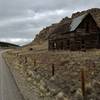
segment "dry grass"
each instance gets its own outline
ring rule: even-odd
[[[89,93],[87,93],[88,97],[88,100],[92,99],[95,100],[97,97],[97,100],[100,100],[98,92],[100,92],[100,90],[97,90],[96,86],[94,85],[98,84],[98,88],[100,88],[100,67],[100,50],[94,50],[96,49],[85,52],[77,51],[78,52],[62,51],[57,52],[59,51],[52,52],[45,50],[37,50],[39,51],[34,50],[30,51],[26,50],[27,51],[23,50],[11,51],[7,53],[7,57],[8,57],[10,63],[14,66],[17,64],[18,65],[23,65],[20,67],[18,67],[18,70],[23,71],[20,73],[27,73],[30,71],[34,72],[37,74],[35,75],[40,75],[41,79],[45,80],[47,82],[45,82],[48,89],[51,94],[49,95],[53,95],[55,96],[61,91],[63,91],[70,100],[78,100],[79,98],[83,98],[80,96],[82,95],[81,90],[79,93],[79,91],[81,87],[80,76],[80,72],[81,68],[85,68],[86,70],[86,83],[88,87],[88,84],[91,84]],[[52,77],[52,64],[56,65],[55,66],[55,75],[56,76]],[[14,63],[10,61],[14,60]],[[35,62],[35,67],[34,65]],[[73,99],[74,98],[75,98],[77,99]],[[53,90],[54,88],[54,92]],[[95,99],[93,99],[94,97]],[[34,61],[35,60],[37,61]]]

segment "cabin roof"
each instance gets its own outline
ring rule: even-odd
[[[72,19],[72,22],[70,26],[70,31],[75,31],[75,30],[83,20],[88,14],[86,14],[88,13],[84,14],[76,18]]]
[[[92,16],[90,17],[94,17],[93,18],[97,24],[97,25],[99,29],[99,26],[94,16],[90,13],[84,13],[84,14],[72,19],[68,20],[66,23],[60,24],[58,26],[53,32],[53,34],[51,34],[50,33],[49,38],[53,39],[58,38],[58,34],[60,37],[62,33],[63,36],[63,34],[67,34],[72,32],[76,30],[76,29],[80,24],[86,17],[86,16],[90,14]]]

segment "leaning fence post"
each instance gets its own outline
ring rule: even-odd
[[[55,74],[55,66],[56,65],[52,64],[52,76],[56,75]]]
[[[85,71],[83,67],[81,70],[81,88],[82,92],[83,100],[86,100],[86,94],[85,81]]]
[[[19,55],[19,62],[21,65],[22,61],[22,57],[23,56]]]

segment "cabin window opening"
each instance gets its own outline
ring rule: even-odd
[[[57,45],[55,41],[54,44],[54,49],[56,49]]]
[[[52,49],[55,49],[55,44],[56,43],[52,42]]]

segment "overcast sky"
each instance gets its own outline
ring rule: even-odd
[[[40,30],[49,25],[53,23],[59,22],[63,17],[70,16],[73,12],[85,10],[89,8],[95,8],[100,7],[100,0],[0,0],[0,41],[5,41],[22,45],[23,44],[27,43],[33,40],[36,34],[39,33]]]

